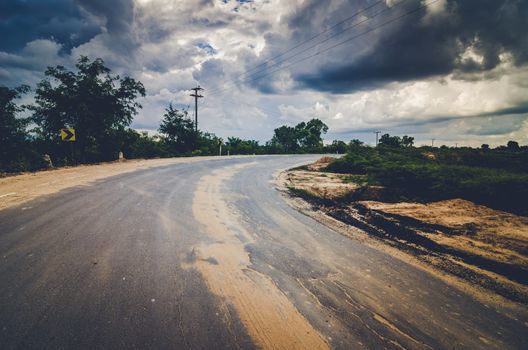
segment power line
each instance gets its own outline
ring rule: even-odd
[[[307,43],[308,43],[326,33],[330,31],[344,23],[347,22],[361,14],[373,8],[382,3],[385,3],[385,0],[380,0],[367,7],[360,10],[348,17],[335,24],[321,32],[320,32],[306,40],[303,41],[297,44],[283,52],[274,56],[246,71],[246,72],[236,76],[233,80],[228,81],[224,81],[224,83],[228,83],[241,77],[258,68],[263,66],[272,61],[287,54],[287,53],[291,52]]]
[[[254,81],[279,71],[290,67],[296,64],[307,60],[340,46],[348,43],[360,37],[377,30],[390,24],[394,23],[423,9],[434,3],[438,2],[440,0],[435,0],[424,3],[420,6],[412,10],[394,18],[384,22],[377,26],[371,28],[363,32],[348,39],[326,48],[321,50],[319,50],[315,53],[295,61],[290,64],[271,71],[259,76],[255,77],[251,79],[245,79],[242,81]],[[218,91],[215,93],[210,95],[216,94],[223,91]],[[259,108],[261,107],[254,106],[253,107]],[[251,104],[245,103],[249,105]]]
[[[398,6],[407,1],[408,0],[403,0],[389,7],[384,8],[371,16],[350,26],[312,45],[296,53],[274,63],[263,69],[257,71],[248,75],[247,74],[249,71],[245,73],[240,75],[228,83],[235,84],[237,79],[242,76],[247,75],[247,76],[239,82],[244,82],[248,78],[252,76],[258,75],[260,73],[264,72],[268,69],[279,65],[286,62],[291,59],[300,55],[334,38],[371,20],[380,15],[393,9]],[[216,88],[211,90],[211,94],[215,94],[222,91],[227,88]],[[259,65],[260,66],[264,65],[273,59],[273,58]],[[275,57],[279,57],[283,55],[289,51],[287,51]],[[363,12],[373,7],[369,7],[362,11]],[[297,47],[304,45],[304,43],[297,45]],[[312,40],[311,39],[304,42],[306,43]],[[336,25],[336,26],[342,23],[343,21]],[[292,51],[293,49],[288,50]],[[316,35],[316,37],[320,35]]]
[[[291,59],[300,55],[340,35],[345,32],[350,30],[360,25],[369,21],[383,13],[388,11],[408,0],[403,0],[390,7],[387,7],[375,14],[338,32],[323,40],[319,41],[312,45],[292,55],[274,63],[264,69],[262,69],[248,75],[247,72],[238,76],[234,79],[228,82],[228,84],[236,84],[238,78],[247,75],[241,82],[245,81],[252,76],[258,75],[260,73],[264,72],[268,69],[279,65],[286,62]],[[215,88],[211,90],[211,94],[215,94],[223,91],[227,88]],[[272,60],[271,58],[258,66],[263,66],[268,62]],[[286,52],[277,56],[278,58],[288,52]],[[297,47],[301,46],[305,43],[301,43]],[[310,39],[305,42],[311,41]],[[250,71],[255,69],[255,68],[251,69]],[[363,13],[366,9],[362,11]],[[289,50],[290,52],[293,48]],[[372,7],[366,8],[368,9]],[[354,16],[350,17],[353,18]]]
[[[390,24],[394,23],[423,9],[430,5],[439,1],[440,0],[434,0],[426,3],[412,10],[394,18],[379,25],[369,29],[363,32],[348,39],[328,47],[313,54],[292,62],[292,63],[274,70],[270,71],[265,74],[249,79],[246,78],[241,81],[242,82],[250,81],[249,82],[258,80],[264,77],[279,71],[290,67],[298,63],[305,61],[321,54],[325,52],[348,43],[358,38]],[[215,92],[214,94],[220,93],[228,89],[223,89]]]
[[[270,109],[252,104],[245,101],[239,100],[235,101],[234,99],[227,95],[222,96],[223,101],[227,102],[231,101],[231,104],[236,105],[240,104],[241,103],[254,108],[258,109],[258,110],[266,112],[267,115],[279,118],[283,115],[279,114],[275,111],[271,111]]]

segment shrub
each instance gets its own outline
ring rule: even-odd
[[[528,216],[528,173],[525,162],[527,152],[510,152],[501,150],[449,149],[434,149],[434,157],[423,157],[424,149],[410,148],[381,147],[376,149],[362,146],[363,150],[356,149],[345,156],[330,163],[326,170],[340,173],[355,174],[367,174],[367,182],[371,185],[381,185],[387,187],[397,200],[411,200],[421,202],[456,198],[462,198],[494,208],[513,212]]]

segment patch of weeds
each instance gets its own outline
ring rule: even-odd
[[[308,165],[304,165],[296,167],[290,169],[288,169],[292,171],[295,170],[303,170],[307,171],[309,170]]]
[[[342,181],[345,183],[352,183],[356,184],[360,186],[364,186],[367,182],[368,180],[366,175],[358,174],[349,174],[351,175],[341,176]]]
[[[319,205],[331,205],[335,203],[334,201],[329,199],[320,197],[315,195],[311,193],[306,190],[289,186],[287,187],[289,195],[303,199],[311,203]]]

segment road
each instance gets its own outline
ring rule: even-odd
[[[513,317],[494,307],[485,305],[424,271],[382,252],[339,234],[294,210],[273,186],[273,174],[279,170],[315,160],[315,155],[229,158],[171,165],[132,172],[99,180],[89,185],[72,188],[0,211],[0,348],[7,349],[248,349],[256,348],[415,349],[467,348],[520,349],[528,343],[528,320],[526,313]]]

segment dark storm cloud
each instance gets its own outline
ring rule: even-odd
[[[209,59],[202,64],[200,70],[193,71],[193,78],[197,81],[202,81],[210,79],[213,77],[221,80],[224,76],[223,65],[221,60],[215,59]]]
[[[489,117],[475,122],[466,130],[466,134],[471,135],[485,136],[498,135],[502,135],[513,132],[520,129],[524,121],[528,119],[528,115],[524,114],[520,115],[508,115],[502,116],[499,123],[495,118]]]
[[[380,37],[370,50],[354,59],[352,54],[355,49],[353,42],[342,50],[338,57],[332,56],[318,72],[300,74],[296,77],[301,84],[311,89],[341,93],[357,90],[375,88],[390,82],[400,82],[454,73],[460,79],[471,78],[468,74],[488,71],[496,67],[500,62],[500,54],[510,53],[514,64],[519,66],[528,62],[528,38],[526,31],[528,20],[528,1],[504,0],[446,0],[445,13],[436,16],[429,14],[424,10],[404,18],[400,21],[378,30]],[[413,0],[398,8],[398,12],[378,20],[378,24],[421,6],[421,1]],[[481,62],[470,57],[462,58],[468,48],[483,58]],[[362,32],[357,30],[353,34]],[[350,54],[346,56],[346,49]]]
[[[13,1],[0,1],[0,51],[9,52],[16,52],[22,49],[28,42],[39,39],[50,39],[58,42],[67,50],[86,42],[102,30],[97,23],[87,20],[76,2],[69,0],[15,0]]]
[[[104,31],[112,35],[126,36],[133,20],[133,0],[119,0],[113,1],[101,0],[15,0],[0,2],[0,51],[9,52],[17,52],[24,48],[28,42],[40,39],[52,40],[58,43],[67,52],[73,48],[87,42],[98,34]]]
[[[78,3],[85,9],[94,15],[105,19],[105,26],[109,33],[116,34],[127,33],[133,21],[134,11],[134,5],[132,0],[77,0]]]
[[[134,0],[76,0],[82,7],[92,15],[104,20],[104,27],[109,36],[105,38],[107,47],[114,52],[124,55],[131,56],[140,45],[139,39],[137,38],[132,29],[132,25],[134,20]]]

